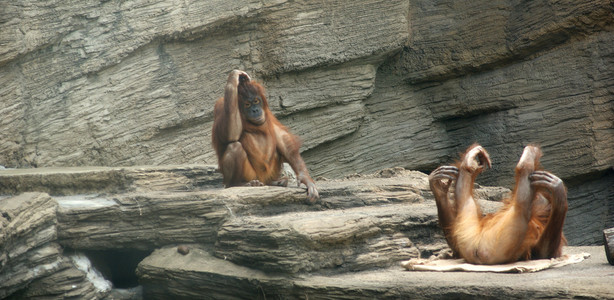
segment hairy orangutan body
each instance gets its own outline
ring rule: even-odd
[[[225,95],[216,102],[214,110],[214,122],[212,136],[212,143],[218,158],[218,165],[226,187],[242,185],[287,185],[287,179],[280,178],[283,162],[288,162],[296,174],[299,184],[305,184],[309,201],[313,203],[320,197],[314,182],[310,176],[305,164],[299,153],[300,143],[299,139],[289,132],[287,128],[280,123],[270,110],[264,92],[264,88],[259,84],[251,80],[247,73],[235,69],[229,74],[225,88]]]
[[[526,146],[515,170],[516,183],[511,198],[505,201],[502,209],[495,213],[484,216],[473,194],[473,188],[476,177],[491,163],[488,153],[478,144],[469,147],[456,166],[440,166],[429,175],[430,186],[435,198],[438,210],[439,221],[447,241],[455,256],[463,258],[470,263],[481,264],[496,264],[513,262],[519,260],[560,257],[566,241],[562,231],[567,209],[567,191],[561,179],[550,173],[539,169],[539,160],[542,154],[538,146]],[[454,202],[449,197],[449,188],[452,181],[456,181],[454,192]]]

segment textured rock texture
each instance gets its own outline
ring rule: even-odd
[[[144,273],[146,296],[156,299],[164,299],[171,295],[176,299],[202,299],[204,294],[213,299],[414,299],[575,299],[579,298],[596,299],[611,299],[614,295],[609,278],[612,267],[606,263],[602,247],[573,247],[564,249],[569,253],[590,252],[591,258],[579,264],[528,274],[493,274],[458,272],[408,272],[397,266],[376,270],[338,274],[310,274],[291,277],[283,274],[271,274],[233,264],[225,260],[210,256],[204,249],[196,248],[186,256],[179,255],[174,248],[165,248],[157,250],[139,265],[139,272]],[[192,286],[191,290],[185,289],[186,284]]]
[[[73,298],[130,300],[145,299],[302,299],[325,298],[353,299],[370,298],[454,298],[493,297],[524,298],[537,295],[541,298],[610,298],[614,296],[603,247],[567,248],[566,252],[590,251],[593,257],[586,263],[524,276],[496,274],[439,274],[404,271],[399,262],[410,258],[446,255],[449,251],[437,222],[436,206],[429,188],[426,174],[400,168],[388,169],[369,175],[351,175],[344,179],[319,181],[322,200],[314,205],[307,204],[305,188],[253,187],[220,188],[220,176],[209,174],[212,166],[171,167],[89,168],[6,170],[0,173],[0,182],[11,182],[1,188],[0,217],[0,297],[11,299],[68,299]],[[511,192],[506,188],[477,186],[476,194],[486,212],[500,208],[500,200]],[[54,191],[49,193],[32,192],[10,196],[18,185],[22,189]],[[121,189],[109,189],[104,178],[112,178]],[[100,192],[90,183],[99,180]],[[54,181],[53,190],[45,185]],[[74,178],[64,182],[57,178]]]
[[[39,299],[96,298],[106,294],[110,287],[106,290],[96,287],[94,283],[87,279],[87,273],[81,269],[68,257],[63,255],[63,248],[57,241],[57,227],[56,212],[58,204],[49,195],[42,193],[27,193],[14,197],[4,197],[0,202],[1,221],[0,244],[0,298],[23,299]]]
[[[478,141],[490,151],[495,167],[480,178],[482,184],[508,186],[513,181],[513,167],[524,144],[539,143],[544,151],[543,166],[561,176],[568,183],[570,207],[567,229],[572,244],[600,244],[602,229],[614,226],[614,37],[614,6],[610,0],[568,1],[533,1],[483,0],[464,2],[446,0],[346,1],[128,1],[85,1],[65,2],[5,1],[0,18],[0,165],[11,167],[168,165],[173,164],[216,164],[210,141],[213,102],[221,95],[226,73],[235,68],[245,69],[267,86],[272,109],[304,141],[303,154],[312,174],[336,178],[352,172],[368,173],[386,167],[398,166],[428,172],[438,165],[451,162],[467,145]]]
[[[2,232],[0,238],[1,251],[0,258],[0,263],[2,267],[2,284],[0,297],[4,298],[18,289],[25,287],[28,283],[36,278],[52,274],[58,270],[61,262],[60,247],[57,243],[53,243],[56,238],[56,219],[55,212],[57,204],[46,194],[25,194],[18,197],[2,199],[0,204],[2,208]]]

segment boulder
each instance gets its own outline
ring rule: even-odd
[[[420,256],[420,249],[408,238],[429,232],[436,236],[437,232],[436,212],[432,211],[432,205],[391,205],[382,208],[378,207],[358,208],[318,212],[288,213],[279,216],[249,217],[238,218],[225,223],[220,230],[214,251],[215,256],[246,266],[269,272],[293,274],[328,269],[355,271],[393,264],[401,260]]]
[[[111,284],[102,277],[94,278],[90,275],[94,270],[86,257],[74,255],[70,257],[62,257],[62,261],[58,270],[50,275],[38,278],[28,284],[27,288],[21,290],[16,293],[11,295],[8,299],[59,299],[75,298],[102,299],[108,294],[111,289]],[[79,264],[84,264],[83,268]]]
[[[144,286],[145,297],[149,299],[162,299],[170,297],[175,297],[179,299],[198,299],[204,297],[212,299],[218,299],[230,297],[237,299],[252,299],[264,294],[258,284],[266,282],[275,285],[291,285],[287,276],[272,276],[260,271],[237,265],[223,259],[216,258],[210,254],[208,250],[198,245],[190,246],[190,251],[186,256],[177,252],[177,247],[166,247],[155,251],[140,263],[137,272]],[[190,288],[185,288],[186,283]]]
[[[38,193],[27,193],[16,197],[6,197],[0,200],[0,221],[2,225],[2,231],[0,231],[0,271],[0,297],[4,298],[14,292],[25,287],[34,280],[53,274],[63,268],[62,249],[56,241],[57,235],[56,230],[57,222],[55,212],[58,204],[46,194]]]
[[[57,241],[56,227],[57,223],[56,216],[57,204],[49,195],[42,193],[25,193],[15,197],[6,197],[0,200],[0,206],[2,229],[0,233],[0,298],[21,299],[64,299],[68,297],[99,298],[104,296],[110,291],[110,286],[98,286],[87,277],[88,268],[79,269],[74,260],[63,255],[63,249]],[[87,257],[80,260],[87,262]]]
[[[218,228],[230,214],[222,199],[216,198],[214,194],[202,192],[173,192],[157,193],[149,193],[104,197],[84,195],[80,196],[58,197],[58,239],[61,244],[70,248],[91,250],[122,249],[148,250],[172,243],[197,242],[210,243],[215,240]]]

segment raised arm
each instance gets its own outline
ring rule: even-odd
[[[237,88],[240,80],[250,81],[249,76],[243,71],[237,70],[233,70],[229,75],[225,86],[224,97],[219,100],[216,104],[215,111],[216,116],[214,126],[215,135],[218,143],[223,144],[238,141],[241,135],[243,128],[239,109]]]

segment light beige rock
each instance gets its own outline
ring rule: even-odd
[[[233,264],[225,260],[213,257],[204,249],[197,249],[184,257],[173,248],[165,248],[157,250],[140,264],[137,271],[143,281],[145,297],[154,298],[183,297],[196,299],[208,294],[213,298],[242,299],[259,297],[289,299],[315,299],[324,298],[347,299],[397,299],[401,298],[424,299],[465,297],[470,298],[483,297],[488,294],[498,298],[526,298],[537,297],[547,299],[572,299],[578,295],[599,299],[607,299],[614,296],[608,275],[612,267],[604,263],[605,258],[601,247],[571,247],[565,248],[566,253],[590,252],[591,258],[581,263],[551,270],[522,275],[473,273],[467,272],[407,272],[400,264],[386,269],[338,274],[308,274],[296,276],[269,274]]]
[[[3,298],[18,290],[23,288],[36,279],[51,275],[62,268],[62,249],[56,242],[57,235],[56,230],[56,213],[57,204],[48,194],[36,193],[28,193],[15,197],[6,197],[0,200],[1,223],[0,240],[0,297]]]
[[[443,256],[449,251],[437,222],[436,206],[425,173],[398,168],[385,169],[372,174],[352,174],[343,179],[317,181],[322,199],[314,205],[306,204],[306,189],[294,187],[239,187],[224,189],[220,187],[220,174],[210,174],[211,166],[177,166],[173,167],[94,168],[4,170],[0,177],[10,179],[5,191],[17,191],[14,187],[38,189],[61,191],[60,195],[29,193],[0,199],[1,222],[4,229],[0,234],[1,290],[8,299],[59,299],[70,297],[97,299],[200,298],[206,295],[216,298],[290,297],[403,298],[410,296],[430,297],[441,294],[474,296],[499,291],[502,287],[515,286],[499,296],[520,297],[538,293],[542,298],[580,295],[605,299],[611,295],[601,246],[581,250],[593,256],[586,265],[543,275],[550,278],[546,289],[538,283],[545,278],[533,278],[530,285],[520,278],[499,278],[488,285],[471,274],[463,274],[463,281],[453,274],[436,277],[403,273],[400,262],[409,258]],[[508,188],[476,186],[475,194],[486,213],[501,207],[500,200],[510,194]],[[129,265],[135,267],[140,285],[120,289],[108,285],[115,275],[132,276],[135,284],[137,280],[131,267],[122,274],[114,271]],[[109,182],[107,178],[115,178],[118,187],[111,189]],[[592,284],[590,290],[583,288],[589,280]],[[578,276],[588,280],[578,282]]]
[[[383,168],[399,166],[428,173],[439,165],[452,162],[470,143],[479,142],[492,153],[494,169],[477,179],[483,184],[511,187],[513,167],[524,144],[539,143],[544,151],[543,165],[568,182],[570,205],[569,224],[595,223],[588,227],[567,227],[573,244],[599,244],[601,229],[614,226],[612,215],[614,148],[612,25],[614,17],[609,0],[515,3],[501,0],[464,3],[424,1],[342,1],[322,2],[276,0],[272,1],[159,1],[54,3],[42,6],[32,1],[6,4],[0,36],[0,165],[10,167],[171,165],[175,164],[217,164],[210,142],[213,104],[222,94],[227,73],[234,68],[244,69],[267,87],[273,113],[303,140],[303,156],[312,175],[338,178],[352,172],[369,173]]]
[[[611,0],[543,2],[475,1],[284,1],[85,1],[40,3],[35,1],[3,2],[0,37],[0,166],[25,168],[48,167],[106,166],[87,170],[0,170],[0,193],[14,195],[33,191],[46,192],[59,201],[57,235],[47,225],[32,226],[46,242],[37,249],[51,260],[61,261],[57,243],[74,247],[159,247],[172,242],[214,242],[221,227],[240,235],[228,222],[277,226],[266,233],[281,241],[275,230],[291,230],[297,240],[320,239],[316,232],[295,229],[278,216],[289,214],[307,218],[319,210],[372,210],[379,217],[384,205],[433,205],[423,175],[400,174],[398,179],[356,177],[346,181],[316,180],[323,196],[320,204],[306,207],[302,188],[278,188],[209,190],[220,185],[219,175],[213,174],[217,160],[210,144],[213,104],[222,94],[227,72],[242,68],[266,86],[273,113],[303,140],[302,154],[313,177],[340,178],[350,173],[368,174],[384,168],[398,166],[427,173],[437,166],[452,163],[469,144],[479,142],[490,152],[494,167],[477,178],[480,184],[512,188],[514,167],[523,146],[531,142],[543,146],[543,166],[561,177],[568,186],[569,210],[564,230],[571,245],[600,245],[602,228],[614,227],[614,109],[613,14]],[[321,265],[297,265],[279,260],[270,268],[327,271],[344,257],[352,258],[346,269],[391,263],[376,257],[378,253],[409,254],[389,247],[400,239],[375,220],[357,217],[355,211],[346,221],[378,228],[381,233],[356,239],[369,246],[348,256],[299,244],[289,248],[311,257],[329,252]],[[285,288],[290,282],[274,280],[248,291],[278,290],[297,297],[322,295],[355,298],[348,288],[374,298],[399,286],[368,286],[368,275],[359,286],[338,277],[339,285],[331,285],[328,277],[307,280],[309,288],[295,280],[292,292]],[[427,219],[428,228],[406,236],[424,255],[440,252],[442,240],[432,219]],[[418,293],[428,286],[432,291],[451,296],[466,295],[445,285],[432,284],[428,282],[400,289]],[[4,283],[10,292],[36,279],[25,272]],[[30,240],[0,244],[3,253],[31,247]],[[506,192],[496,189],[475,192],[485,199],[500,200]],[[578,287],[572,296],[559,290],[559,297],[574,297],[586,291]],[[341,225],[328,234],[339,238],[345,231]],[[178,167],[141,168],[136,165],[182,165]],[[31,208],[19,212],[39,221]],[[57,266],[45,272],[63,278]],[[498,206],[491,201],[482,202],[491,210]],[[405,211],[391,219],[404,221]]]

